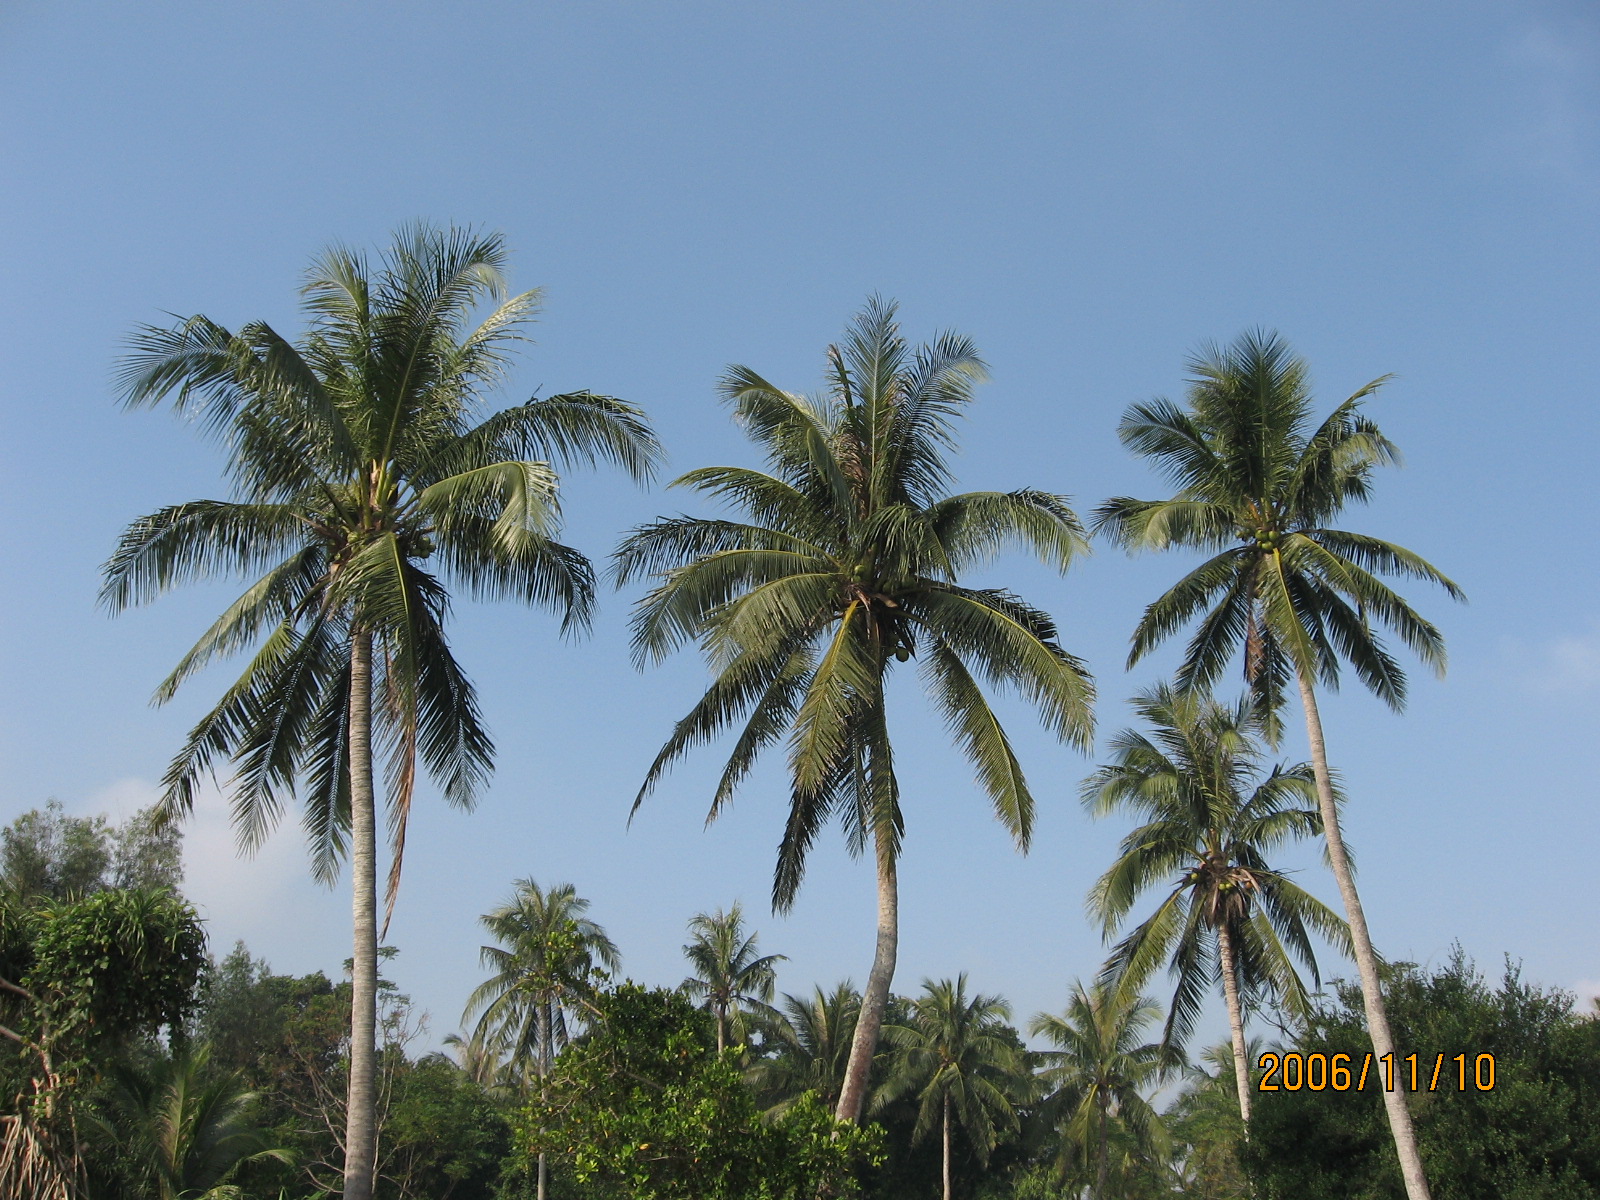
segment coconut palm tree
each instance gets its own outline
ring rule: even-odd
[[[1436,672],[1443,673],[1446,658],[1442,634],[1378,577],[1383,573],[1437,584],[1458,600],[1461,589],[1423,558],[1396,544],[1331,527],[1346,505],[1370,498],[1374,469],[1398,461],[1398,450],[1362,412],[1363,403],[1386,379],[1364,385],[1315,426],[1308,368],[1276,334],[1254,331],[1226,349],[1213,348],[1192,359],[1188,409],[1162,399],[1130,407],[1118,430],[1123,443],[1155,464],[1179,489],[1167,500],[1110,499],[1097,513],[1097,526],[1130,550],[1193,547],[1214,553],[1147,608],[1134,634],[1130,665],[1191,621],[1199,620],[1177,677],[1180,687],[1206,689],[1240,650],[1246,679],[1273,723],[1288,681],[1296,682],[1303,709],[1328,855],[1346,909],[1371,1039],[1379,1057],[1395,1050],[1379,982],[1379,967],[1343,841],[1316,697],[1316,684],[1337,687],[1342,659],[1350,664],[1363,684],[1398,711],[1406,696],[1405,673],[1373,626],[1389,629]],[[1429,1194],[1403,1090],[1383,1092],[1409,1200],[1427,1200]]]
[[[1165,1135],[1159,1118],[1139,1089],[1157,1084],[1177,1063],[1173,1055],[1159,1043],[1139,1043],[1144,1028],[1160,1017],[1159,1009],[1146,998],[1127,990],[1098,983],[1088,989],[1078,983],[1062,1015],[1039,1013],[1030,1024],[1030,1032],[1051,1042],[1057,1049],[1038,1053],[1047,1066],[1040,1076],[1053,1089],[1044,1102],[1064,1133],[1063,1154],[1095,1165],[1094,1200],[1107,1200],[1114,1125],[1121,1128],[1138,1148],[1151,1155],[1159,1155]]]
[[[145,1066],[122,1063],[111,1069],[105,1114],[92,1117],[94,1129],[107,1143],[130,1159],[158,1200],[201,1200],[228,1194],[227,1181],[245,1164],[269,1160],[292,1164],[293,1154],[276,1144],[270,1132],[256,1123],[252,1114],[258,1099],[235,1073],[212,1070],[208,1045],[175,1050]]]
[[[785,955],[758,955],[757,934],[745,935],[741,906],[737,901],[726,914],[720,908],[713,914],[699,913],[689,921],[690,942],[683,949],[695,973],[680,985],[687,994],[701,998],[716,1020],[718,1053],[726,1047],[729,1027],[743,1039],[750,1014],[772,1015],[771,1003],[776,979],[775,963],[786,960]]]
[[[1246,1138],[1246,1124],[1238,1110],[1234,1048],[1231,1041],[1203,1048],[1198,1063],[1186,1071],[1183,1089],[1162,1115],[1174,1142],[1182,1147],[1180,1193],[1210,1200],[1246,1200],[1253,1194],[1238,1161],[1238,1150]],[[1252,1037],[1247,1044],[1247,1061],[1256,1062],[1265,1046],[1261,1039]]]
[[[377,924],[374,749],[385,755],[391,844],[388,905],[394,904],[418,757],[449,802],[470,808],[492,764],[492,751],[472,686],[449,650],[443,629],[451,582],[475,597],[517,599],[555,609],[569,631],[586,626],[593,606],[592,571],[584,556],[558,542],[557,463],[615,462],[640,479],[648,475],[660,450],[637,408],[585,392],[539,399],[484,417],[479,396],[504,378],[511,351],[536,308],[537,294],[507,295],[501,237],[417,226],[401,231],[379,265],[353,250],[331,249],[313,264],[302,291],[311,326],[297,344],[257,321],[234,333],[203,316],[136,334],[121,377],[124,401],[142,407],[172,396],[174,408],[224,443],[236,498],[176,504],[132,523],[106,566],[102,602],[119,611],[191,580],[234,573],[257,576],[157,689],[158,703],[216,658],[257,646],[243,674],[197,725],[165,775],[164,808],[175,817],[192,809],[200,781],[226,760],[233,763],[232,814],[243,847],[255,847],[272,829],[289,794],[301,795],[316,876],[331,882],[345,853],[351,857],[355,943],[345,1196],[367,1200],[372,1188]]]
[[[882,1036],[894,1049],[892,1068],[874,1103],[875,1108],[916,1092],[919,1106],[912,1139],[919,1142],[937,1126],[941,1134],[943,1200],[952,1200],[952,1138],[958,1126],[984,1166],[1000,1129],[1014,1131],[1019,1127],[1015,1102],[1028,1075],[1021,1050],[1009,1026],[1010,1008],[1000,996],[966,994],[967,976],[964,972],[955,980],[923,980],[923,995],[914,1001],[908,1025],[885,1025]]]
[[[781,1008],[765,1026],[763,1033],[772,1053],[754,1063],[746,1074],[771,1115],[778,1115],[803,1093],[813,1091],[824,1105],[836,1106],[847,1072],[853,1033],[858,1024],[861,996],[848,979],[826,994],[817,986],[809,998],[785,994]]]
[[[830,357],[830,388],[822,397],[804,398],[781,390],[745,366],[730,367],[719,388],[741,424],[767,455],[772,473],[726,466],[694,470],[676,481],[742,508],[747,520],[670,517],[634,530],[615,556],[617,581],[660,575],[661,583],[640,602],[633,627],[639,661],[658,660],[690,641],[698,641],[716,671],[707,693],[679,723],[649,769],[639,800],[687,750],[734,727],[739,730],[707,817],[713,820],[764,749],[787,735],[792,795],[772,892],[775,910],[793,905],[809,848],[830,816],[841,815],[852,850],[871,848],[877,872],[878,937],[837,1115],[858,1120],[899,945],[896,863],[904,821],[888,726],[885,683],[893,667],[913,658],[1003,824],[1023,850],[1032,834],[1033,799],[1009,740],[978,682],[1020,690],[1059,737],[1083,747],[1090,737],[1092,685],[1082,664],[1062,649],[1049,616],[1006,590],[964,587],[957,579],[1010,542],[1021,544],[1061,571],[1084,546],[1082,529],[1063,497],[1032,490],[946,494],[954,420],[968,404],[984,367],[969,339],[948,333],[915,350],[900,336],[893,305],[873,298]]]
[[[480,947],[480,960],[495,973],[471,993],[462,1017],[464,1025],[478,1018],[468,1043],[471,1058],[501,1058],[526,1089],[531,1074],[542,1091],[556,1054],[569,1039],[574,1021],[582,1021],[602,969],[616,971],[621,957],[602,927],[583,915],[590,905],[570,884],[554,884],[546,891],[529,878],[516,880],[513,898],[479,919],[500,945]],[[545,1200],[548,1168],[543,1151],[538,1156],[537,1197]]]
[[[1160,966],[1168,965],[1176,981],[1163,1038],[1168,1046],[1186,1043],[1206,990],[1220,982],[1229,1017],[1239,1109],[1248,1122],[1250,1081],[1244,1033],[1245,1004],[1252,998],[1274,999],[1299,1016],[1309,1012],[1309,997],[1293,960],[1297,958],[1320,982],[1310,935],[1315,931],[1346,950],[1349,930],[1340,918],[1267,861],[1272,850],[1290,839],[1320,835],[1321,823],[1310,764],[1262,770],[1257,709],[1245,698],[1230,707],[1197,692],[1179,693],[1163,683],[1140,694],[1132,703],[1151,731],[1125,730],[1112,742],[1113,759],[1084,781],[1083,802],[1097,816],[1130,809],[1144,820],[1122,839],[1119,858],[1090,891],[1089,909],[1110,938],[1141,896],[1154,888],[1166,890],[1158,907],[1116,946],[1105,968],[1105,978],[1137,993]]]

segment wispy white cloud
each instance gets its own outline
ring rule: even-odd
[[[1595,622],[1587,632],[1564,636],[1543,643],[1515,648],[1519,672],[1525,686],[1535,691],[1556,696],[1573,696],[1593,693],[1600,689],[1600,622]]]
[[[1600,74],[1600,23],[1587,14],[1572,13],[1561,19],[1543,19],[1525,30],[1511,46],[1511,59],[1517,71],[1522,101],[1510,116],[1514,123],[1506,128],[1503,148],[1518,165],[1591,188],[1600,188]]]
[[[266,957],[278,971],[301,973],[317,969],[332,970],[348,955],[348,896],[340,889],[327,890],[312,879],[298,824],[291,814],[254,854],[241,854],[231,825],[227,797],[208,784],[199,795],[193,813],[183,823],[184,891],[206,923],[212,953],[224,956],[236,941],[243,940],[256,955]],[[159,799],[159,787],[147,780],[121,779],[93,793],[79,808],[83,814],[105,813],[116,822]]]

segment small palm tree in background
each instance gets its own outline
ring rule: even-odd
[[[246,1164],[271,1160],[290,1165],[294,1157],[253,1119],[258,1096],[247,1089],[239,1075],[211,1068],[209,1047],[200,1045],[174,1051],[144,1064],[120,1064],[112,1069],[105,1113],[94,1118],[95,1131],[112,1147],[130,1158],[156,1200],[197,1200],[229,1194],[228,1181]]]
[[[1134,633],[1130,665],[1191,621],[1198,621],[1177,677],[1180,688],[1206,690],[1240,650],[1246,678],[1274,729],[1284,689],[1293,678],[1301,697],[1328,856],[1346,910],[1369,1030],[1377,1057],[1395,1052],[1379,979],[1379,966],[1344,845],[1316,696],[1316,684],[1335,687],[1345,659],[1368,688],[1398,711],[1406,696],[1405,674],[1373,626],[1391,629],[1428,665],[1442,674],[1446,660],[1442,634],[1377,576],[1386,574],[1438,584],[1453,598],[1464,598],[1456,584],[1418,555],[1393,543],[1331,527],[1346,505],[1369,499],[1374,469],[1398,461],[1398,450],[1360,410],[1385,379],[1363,386],[1314,426],[1308,367],[1277,335],[1257,331],[1192,359],[1188,409],[1162,399],[1130,407],[1118,430],[1123,443],[1155,464],[1179,489],[1166,500],[1111,499],[1097,512],[1097,525],[1130,550],[1192,547],[1214,553],[1148,607]],[[1382,1092],[1409,1200],[1428,1200],[1429,1191],[1402,1087]]]
[[[884,1038],[893,1048],[891,1072],[873,1102],[876,1109],[909,1093],[918,1096],[918,1111],[912,1139],[920,1141],[937,1126],[941,1135],[943,1200],[952,1200],[952,1154],[954,1133],[959,1128],[984,1166],[1001,1130],[1015,1131],[1018,1126],[1016,1103],[1028,1077],[1020,1048],[1009,1034],[1010,1007],[998,996],[966,994],[967,976],[963,972],[954,982],[923,980],[923,995],[913,1002],[910,1023],[884,1026]]]
[[[133,522],[106,565],[102,602],[117,612],[186,582],[218,575],[261,573],[190,650],[156,692],[160,703],[214,659],[257,646],[243,674],[193,730],[164,779],[166,813],[188,814],[204,776],[231,760],[233,819],[243,847],[254,848],[275,827],[286,795],[299,791],[317,877],[330,883],[345,852],[350,853],[355,927],[345,1198],[370,1200],[374,1172],[377,951],[375,750],[386,756],[391,857],[387,905],[394,906],[418,759],[451,804],[470,809],[492,765],[492,743],[481,722],[474,689],[451,653],[444,632],[450,581],[479,599],[516,599],[557,610],[569,630],[587,626],[593,606],[592,570],[583,555],[559,542],[556,463],[614,462],[642,480],[652,469],[660,450],[639,410],[618,400],[582,392],[536,400],[485,417],[478,397],[504,379],[511,349],[537,307],[537,293],[507,294],[501,236],[417,226],[400,232],[379,266],[353,250],[331,249],[312,266],[302,290],[311,328],[297,344],[257,321],[234,333],[203,316],[140,331],[122,371],[123,396],[134,407],[166,398],[224,444],[237,499],[176,504]]]
[[[687,994],[701,998],[715,1018],[718,1053],[725,1049],[729,1030],[743,1041],[752,1014],[770,1017],[776,977],[775,963],[787,960],[783,955],[758,955],[757,933],[745,934],[741,906],[736,901],[729,912],[699,913],[688,923],[691,940],[683,949],[695,973],[680,985]]]
[[[762,1029],[772,1052],[752,1065],[747,1076],[771,1115],[779,1115],[804,1093],[813,1092],[825,1106],[836,1106],[847,1072],[853,1034],[859,1019],[861,995],[847,979],[828,994],[815,986],[809,999],[785,994],[780,1010]]]
[[[532,878],[517,880],[512,899],[479,919],[499,945],[480,947],[481,963],[495,972],[472,992],[463,1014],[463,1025],[477,1020],[462,1056],[465,1061],[501,1062],[525,1094],[534,1084],[542,1090],[557,1054],[571,1036],[574,1023],[583,1021],[602,969],[613,972],[621,965],[618,951],[601,926],[584,916],[590,904],[569,884],[557,884],[542,890]],[[537,1200],[544,1200],[547,1187],[547,1164],[542,1150],[537,1165]]]
[[[1206,1047],[1199,1056],[1199,1062],[1185,1073],[1184,1087],[1163,1115],[1174,1142],[1182,1145],[1181,1194],[1200,1197],[1204,1200],[1247,1200],[1253,1192],[1238,1160],[1238,1152],[1248,1133],[1238,1105],[1234,1046],[1228,1042]],[[1257,1062],[1265,1044],[1257,1037],[1247,1043],[1246,1062]]]
[[[1061,571],[1085,547],[1082,529],[1063,497],[1034,490],[946,494],[955,419],[970,402],[984,368],[970,340],[950,333],[914,350],[899,333],[893,305],[874,299],[858,317],[840,348],[830,348],[830,391],[813,400],[782,391],[745,366],[731,367],[721,382],[721,394],[770,461],[772,473],[732,467],[702,467],[676,481],[743,508],[747,520],[663,519],[633,531],[614,557],[618,583],[655,575],[660,584],[640,602],[633,626],[639,660],[656,661],[697,640],[716,671],[712,686],[676,727],[647,773],[641,801],[676,758],[732,728],[740,729],[709,811],[713,820],[765,748],[787,739],[792,795],[772,892],[775,909],[787,910],[795,901],[809,848],[829,818],[840,815],[853,851],[871,849],[877,873],[878,923],[876,945],[837,1115],[858,1121],[899,948],[897,862],[904,823],[889,731],[886,683],[892,668],[913,658],[998,816],[1021,849],[1031,837],[1034,803],[1011,743],[978,683],[1020,691],[1059,737],[1085,748],[1092,733],[1092,685],[1082,664],[1062,649],[1050,617],[1006,590],[963,587],[958,578],[1008,544],[1021,544]]]
[[[443,1037],[443,1043],[452,1052],[455,1065],[470,1079],[492,1097],[503,1100],[516,1098],[524,1092],[524,1082],[504,1051],[489,1043],[471,1036],[452,1033]]]
[[[1141,693],[1132,704],[1150,731],[1124,730],[1112,742],[1113,760],[1085,780],[1082,799],[1096,817],[1128,809],[1144,820],[1122,839],[1120,857],[1091,890],[1088,908],[1110,937],[1144,893],[1165,888],[1159,907],[1117,944],[1106,966],[1106,981],[1138,993],[1161,966],[1169,967],[1176,980],[1164,1034],[1167,1045],[1186,1044],[1206,992],[1220,982],[1229,1018],[1239,1110],[1248,1122],[1250,1081],[1244,1031],[1245,1006],[1251,1000],[1270,999],[1303,1017],[1310,1001],[1294,962],[1296,958],[1318,979],[1310,933],[1316,932],[1346,950],[1349,930],[1338,916],[1268,862],[1270,852],[1287,841],[1321,834],[1314,779],[1310,764],[1262,770],[1257,709],[1247,698],[1229,706],[1198,693],[1178,693],[1165,683]]]
[[[1159,1118],[1140,1090],[1158,1083],[1177,1063],[1174,1055],[1159,1043],[1139,1041],[1145,1028],[1160,1018],[1160,1009],[1143,996],[1099,983],[1087,989],[1079,982],[1063,1015],[1039,1013],[1030,1024],[1030,1033],[1048,1040],[1056,1049],[1038,1053],[1047,1065],[1040,1076],[1051,1089],[1044,1105],[1062,1131],[1065,1159],[1083,1165],[1094,1163],[1093,1200],[1107,1200],[1114,1126],[1119,1127],[1138,1148],[1152,1157],[1160,1157],[1166,1135]]]

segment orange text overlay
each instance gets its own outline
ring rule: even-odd
[[[1496,1062],[1492,1053],[1470,1053],[1398,1056],[1392,1053],[1376,1057],[1370,1052],[1358,1057],[1343,1053],[1267,1053],[1261,1055],[1256,1066],[1262,1073],[1255,1086],[1259,1092],[1335,1091],[1340,1092],[1365,1090],[1370,1077],[1375,1086],[1387,1090],[1428,1091],[1451,1090],[1488,1092],[1496,1085]]]

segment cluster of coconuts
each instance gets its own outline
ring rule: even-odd
[[[1253,539],[1262,552],[1271,552],[1278,549],[1283,535],[1280,531],[1267,528],[1263,528],[1246,535],[1246,539]]]

